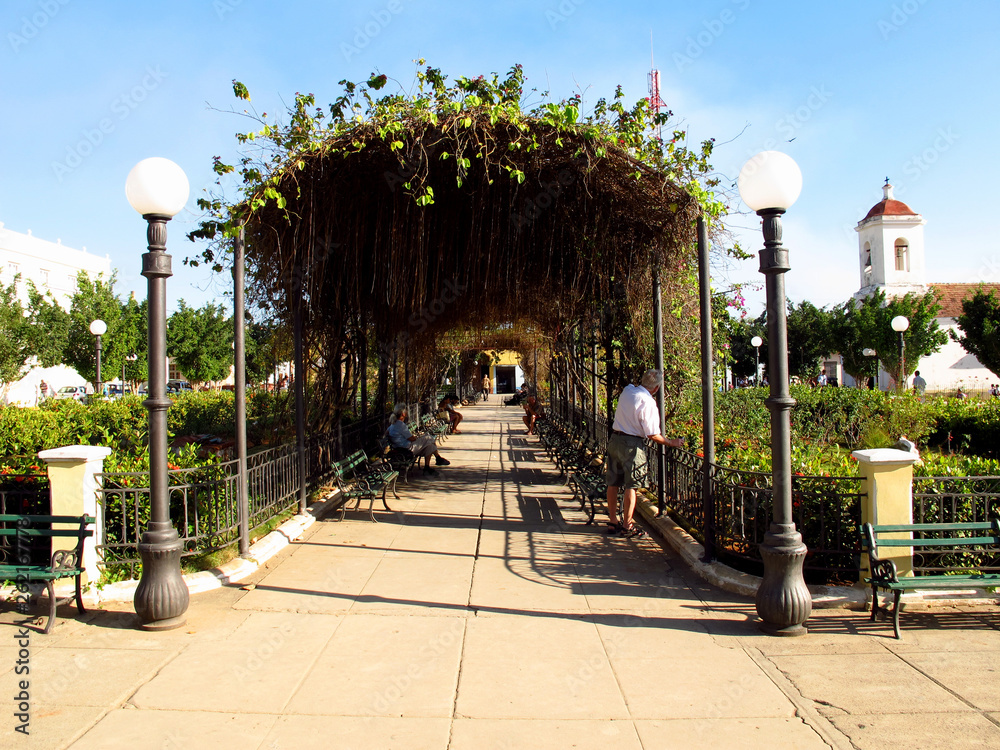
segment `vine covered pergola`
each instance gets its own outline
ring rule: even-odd
[[[212,239],[204,259],[222,268],[234,237],[245,236],[248,299],[259,311],[296,325],[320,402],[315,430],[331,427],[365,384],[369,361],[377,358],[381,370],[391,358],[404,357],[415,390],[431,386],[443,352],[506,348],[527,353],[542,345],[572,356],[585,328],[612,353],[605,375],[608,389],[631,379],[636,362],[650,351],[652,276],[660,276],[676,319],[696,327],[692,268],[696,217],[718,218],[724,207],[713,195],[708,163],[712,142],[690,151],[680,130],[662,142],[651,137],[652,126],[669,124],[670,113],[654,113],[646,100],[625,108],[620,88],[611,100],[600,99],[588,116],[580,116],[581,97],[527,106],[522,70],[517,65],[504,76],[448,79],[434,67],[418,70],[413,92],[379,95],[389,81],[375,74],[364,84],[341,82],[345,92],[326,108],[316,107],[313,95],[297,94],[286,123],[275,125],[267,115],[245,110],[260,128],[238,136],[243,154],[237,166],[215,162],[221,185],[231,172],[242,178],[236,201],[214,196],[199,202],[210,216],[191,237]],[[247,87],[234,81],[234,93],[249,103]],[[375,402],[384,406],[387,394],[379,392]]]

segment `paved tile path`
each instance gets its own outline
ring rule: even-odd
[[[493,403],[467,408],[462,433],[447,440],[442,450],[453,463],[431,479],[415,473],[377,525],[354,513],[344,522],[322,521],[261,571],[250,586],[194,596],[186,628],[159,634],[139,632],[129,607],[61,621],[50,636],[31,635],[31,737],[14,734],[15,617],[6,611],[0,621],[0,717],[0,747],[54,748],[415,748],[469,750],[743,747],[789,748],[1000,747],[1000,618],[995,608],[939,608],[905,617],[905,640],[895,642],[886,624],[869,625],[865,614],[838,610],[818,612],[805,639],[772,639],[755,631],[752,602],[705,587],[654,541],[610,539],[589,526],[532,437],[524,436],[517,411]]]

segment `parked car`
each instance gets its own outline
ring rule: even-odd
[[[173,393],[190,392],[193,390],[190,384],[186,381],[175,379],[167,380],[166,391],[168,394]]]
[[[64,386],[57,391],[54,397],[56,399],[74,399],[83,402],[87,395],[85,386],[81,385],[79,386]]]

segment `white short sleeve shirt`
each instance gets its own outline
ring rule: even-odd
[[[613,425],[613,429],[631,435],[643,437],[660,434],[660,416],[656,401],[652,394],[642,385],[627,385],[620,395]]]

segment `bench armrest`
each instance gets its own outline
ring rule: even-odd
[[[50,567],[53,573],[66,572],[74,572],[78,567],[79,561],[77,552],[66,550],[58,550],[52,554]]]
[[[895,562],[891,559],[877,560],[879,559],[871,559],[871,577],[873,581],[880,582],[891,583],[898,582],[897,570]]]

